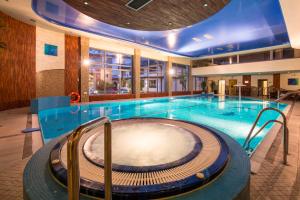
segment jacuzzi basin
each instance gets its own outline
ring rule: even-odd
[[[113,169],[117,171],[122,171],[145,172],[154,171],[160,169],[166,169],[180,165],[192,159],[199,154],[202,145],[198,136],[186,129],[167,123],[149,122],[142,122],[137,119],[135,123],[114,123],[112,131],[112,149]],[[100,132],[89,137],[84,145],[83,152],[88,159],[95,164],[104,167],[104,134]]]
[[[161,119],[126,119],[112,122],[112,166],[113,198],[126,199],[145,199],[166,197],[183,193],[207,184],[220,174],[226,165],[229,157],[229,151],[227,146],[223,139],[208,129],[188,123],[173,120]],[[94,196],[104,196],[104,174],[103,163],[104,138],[103,128],[97,128],[82,137],[79,143],[80,152],[79,156],[80,162],[81,190],[86,194]],[[67,149],[66,140],[64,140],[54,148],[51,154],[51,168],[54,175],[61,183],[66,184]]]

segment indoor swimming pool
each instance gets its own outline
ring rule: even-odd
[[[260,110],[267,107],[273,107],[283,111],[286,108],[287,104],[272,102],[249,98],[242,98],[240,102],[238,97],[228,97],[200,95],[192,96],[157,98],[141,100],[135,100],[117,101],[106,103],[95,103],[91,104],[75,105],[68,107],[44,110],[39,112],[39,120],[42,130],[43,139],[45,143],[61,135],[69,132],[73,130],[81,124],[102,116],[107,116],[112,120],[144,117],[149,118],[161,118],[181,120],[195,123],[214,128],[225,133],[242,145],[244,142],[248,133]],[[278,113],[271,111],[266,111],[263,115],[258,124],[257,129],[270,119],[278,118]],[[255,149],[273,125],[271,124],[254,139],[251,143],[251,148]]]

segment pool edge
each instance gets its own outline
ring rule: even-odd
[[[263,139],[257,147],[250,157],[251,169],[251,173],[257,174],[256,173],[258,172],[270,149],[279,133],[282,125],[277,123],[272,126],[272,127],[267,133],[264,137]],[[290,113],[292,107],[293,106],[289,103],[285,109],[283,111],[284,115],[288,116],[289,112]],[[276,119],[281,120],[282,120],[282,117],[280,116]]]

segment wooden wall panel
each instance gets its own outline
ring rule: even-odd
[[[251,96],[251,75],[243,75],[242,80],[243,78],[243,83],[241,83],[247,86],[243,87],[242,88],[242,95],[245,96]]]
[[[88,0],[88,6],[83,3],[83,0],[63,0],[79,11],[95,19],[113,25],[131,29],[146,30],[155,31],[176,29],[192,25],[209,17],[216,13],[229,3],[231,0],[163,0],[153,1],[137,11],[130,9],[125,6],[130,0]],[[206,2],[207,6],[203,6]]]
[[[273,74],[273,84],[274,88],[279,89],[280,89],[280,74]]]
[[[110,100],[127,99],[131,99],[135,98],[135,95],[133,94],[106,94],[104,95],[97,95],[89,96],[89,100],[90,102],[95,101],[105,101]]]
[[[65,35],[65,95],[69,95],[72,92],[78,92],[78,84],[79,84],[78,80],[78,76],[80,64],[80,42],[79,37],[75,36]]]
[[[140,96],[142,98],[148,98],[159,97],[163,97],[168,96],[168,93],[166,92],[162,92],[164,93],[141,93]]]
[[[35,83],[35,75],[36,71],[35,67],[36,45],[36,30],[35,26],[29,25],[14,19],[12,17],[8,16],[1,12],[0,11],[0,16],[4,22],[6,28],[0,30],[0,41],[7,43],[7,48],[4,50],[0,50],[0,110],[3,110],[18,107],[26,106],[30,104],[30,99],[34,98],[36,94]]]
[[[172,96],[176,96],[187,95],[191,95],[192,94],[191,91],[175,91],[177,92],[173,91],[172,94]]]

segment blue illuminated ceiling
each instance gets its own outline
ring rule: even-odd
[[[179,29],[166,31],[143,31],[127,29],[114,26],[104,23],[89,17],[76,10],[67,4],[62,0],[32,0],[32,9],[41,17],[53,23],[72,28],[112,38],[115,38],[140,44],[168,52],[191,57],[198,57],[225,53],[280,45],[289,44],[289,40],[279,0],[233,0],[224,8],[216,14],[205,20],[191,26]]]

